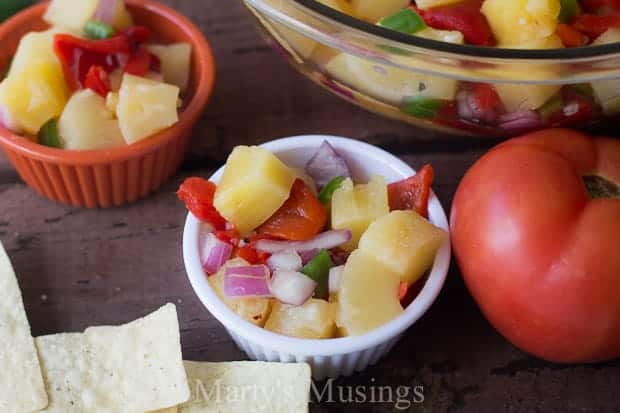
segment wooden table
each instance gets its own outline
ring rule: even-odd
[[[0,239],[5,243],[19,276],[34,335],[81,330],[90,325],[123,323],[141,316],[170,301],[178,305],[185,359],[217,361],[245,359],[217,321],[205,310],[193,292],[186,277],[181,256],[181,240],[185,211],[173,193],[183,178],[190,175],[207,176],[224,161],[228,150],[236,144],[252,144],[279,137],[308,133],[325,133],[353,137],[377,144],[401,156],[415,168],[431,161],[437,170],[436,192],[447,208],[463,172],[491,145],[482,141],[427,140],[428,134],[365,112],[335,98],[294,72],[259,36],[240,1],[196,0],[170,0],[166,1],[190,17],[204,30],[214,48],[218,64],[217,86],[212,103],[196,130],[193,148],[180,173],[158,193],[134,205],[107,210],[88,210],[71,208],[49,202],[26,187],[0,153]],[[514,348],[489,326],[464,288],[457,269],[453,266],[441,297],[385,359],[364,373],[336,381],[335,386],[424,386],[425,401],[404,411],[416,412],[620,412],[620,361],[594,366],[560,366],[539,361]],[[399,411],[393,403],[314,403],[312,412],[384,412]]]

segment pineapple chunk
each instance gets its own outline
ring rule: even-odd
[[[209,277],[208,280],[211,286],[215,291],[219,298],[234,312],[247,321],[258,326],[263,327],[270,314],[274,300],[267,298],[229,298],[224,295],[224,283],[225,269],[230,268],[250,265],[244,259],[236,258],[228,261],[216,274]]]
[[[350,0],[349,2],[353,16],[372,23],[375,23],[382,18],[393,14],[408,6],[410,2],[409,0],[383,0],[379,1],[375,0]]]
[[[58,71],[62,74],[62,67],[56,56],[53,46],[53,39],[55,34],[59,33],[59,30],[54,28],[40,32],[31,32],[25,35],[20,41],[12,61],[10,69],[9,76],[24,71],[30,65],[39,62],[54,64],[58,66]]]
[[[559,0],[485,0],[482,6],[482,12],[486,17],[500,46],[506,46],[510,45],[517,46],[526,42],[551,36],[555,31],[558,24],[558,18],[561,6]]]
[[[114,13],[111,24],[115,29],[120,30],[126,29],[134,25],[133,19],[127,8],[124,0],[119,0],[114,3],[116,4]]]
[[[165,82],[178,86],[182,92],[186,90],[189,81],[191,65],[191,57],[192,49],[190,44],[186,43],[179,43],[170,45],[148,45],[149,51],[158,57],[161,62],[161,67]]]
[[[308,59],[313,53],[319,44],[314,40],[276,21],[270,20],[266,25],[267,27],[272,26],[278,31],[276,33],[270,30],[273,35],[290,48],[291,48],[303,59]],[[306,14],[297,8],[289,5],[284,0],[268,0],[271,6],[281,11],[292,18],[305,23],[307,19]],[[347,14],[353,14],[347,0],[318,0],[319,2],[332,8]]]
[[[354,186],[352,181],[348,179],[343,182],[339,189],[335,191],[332,198],[331,213],[331,218],[332,228],[337,229],[348,229],[352,231],[352,239],[342,247],[348,251],[352,251],[357,248],[359,239],[373,221],[380,217],[389,213],[389,209],[386,183],[383,177],[376,176],[367,184]]]
[[[53,0],[48,7],[43,19],[51,25],[69,29],[77,32],[82,30],[88,21],[93,17],[100,0]]]
[[[342,81],[358,91],[381,101],[395,105],[400,105],[407,99],[422,97],[438,99],[453,100],[457,91],[458,81],[454,79],[442,78],[436,76],[413,72],[405,69],[381,64],[349,54],[343,53],[333,58],[325,66],[325,70],[335,78]],[[463,36],[460,32],[448,31],[443,31],[427,28],[415,34],[423,37],[458,44],[463,44]],[[402,65],[412,65],[411,58],[405,58]],[[421,67],[425,63],[418,61],[415,66]]]
[[[177,104],[179,96],[179,88],[174,86],[140,77],[125,74],[119,92],[119,99],[117,113],[122,133],[126,143],[130,144],[151,136],[156,133],[173,125],[178,121]]]
[[[592,82],[591,85],[595,96],[598,102],[601,106],[605,114],[612,115],[620,112],[620,79],[611,79],[609,80],[605,80]],[[601,45],[611,43],[620,42],[620,29],[616,28],[611,28],[594,40],[593,45]]]
[[[361,250],[357,250],[350,255],[343,270],[337,303],[338,307],[337,323],[344,335],[355,336],[364,334],[390,321],[400,315],[404,311],[398,299],[398,293],[400,282],[400,276],[374,258],[373,255]]]
[[[504,105],[508,112],[513,112],[521,110],[534,110],[539,108],[545,104],[548,100],[560,90],[561,85],[538,85],[516,84],[501,83],[494,85]],[[539,78],[553,78],[557,76],[556,72],[546,64],[528,64],[526,68],[520,67],[508,71],[504,66],[500,70],[500,76],[519,79],[526,79],[534,77]],[[523,49],[546,49],[563,48],[562,40],[555,34],[547,37],[531,40],[521,44],[519,47]]]
[[[431,267],[439,248],[447,236],[445,231],[433,225],[414,211],[394,211],[373,222],[363,235],[359,243],[359,249],[367,254],[371,255],[409,284],[413,284]]]
[[[281,303],[277,301],[273,304],[273,308],[264,328],[276,333],[288,336],[307,339],[320,339],[333,338],[336,332],[335,319],[335,312],[332,304],[324,300],[316,299],[311,299],[301,306],[294,306]]]
[[[35,136],[47,121],[60,115],[69,96],[69,92],[62,71],[56,62],[42,60],[33,62],[18,72],[14,72],[1,83],[0,92],[0,106],[5,117],[9,118],[15,131],[24,131]]]
[[[114,92],[109,92],[106,97],[105,104],[107,109],[115,116],[117,111],[118,105],[119,97],[118,93]]]
[[[427,10],[436,7],[448,5],[460,2],[463,0],[416,0],[416,5],[422,10]]]
[[[214,205],[221,215],[236,226],[240,233],[245,234],[257,228],[276,212],[288,198],[293,184],[296,178],[295,173],[273,154],[265,149],[259,147],[237,146],[228,158],[223,176],[217,188],[214,199]]]
[[[63,148],[73,150],[89,150],[102,149],[120,146],[125,144],[117,121],[114,117],[113,113],[107,109],[105,99],[89,89],[84,89],[74,94],[67,104],[58,122],[58,131],[63,144]]]

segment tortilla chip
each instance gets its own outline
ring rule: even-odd
[[[0,291],[2,295],[0,302],[0,413],[28,413],[37,411],[47,406],[48,402],[38,357],[26,315],[17,279],[8,256],[0,242]]]
[[[311,382],[311,370],[307,364],[288,364],[282,363],[248,362],[213,363],[185,361],[185,366],[190,382],[192,393],[192,399],[179,407],[179,413],[218,413],[241,412],[292,413],[308,413],[309,398]]]
[[[188,400],[189,390],[182,360],[179,329],[175,306],[169,304],[148,316],[119,327],[90,327],[82,334],[76,333],[52,335],[37,338],[36,343],[40,354],[44,377],[50,400],[50,404],[44,412],[53,413],[142,413],[178,405]]]

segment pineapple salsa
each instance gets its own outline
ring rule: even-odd
[[[191,63],[191,45],[183,43],[168,45],[150,44],[151,30],[145,26],[134,25],[132,17],[122,0],[52,0],[43,19],[52,26],[46,31],[27,33],[21,40],[4,78],[0,84],[0,123],[16,133],[24,134],[44,145],[73,150],[89,150],[109,148],[138,142],[178,122],[178,111],[182,104],[180,97],[187,87]]]
[[[222,178],[218,185],[201,178],[188,178],[180,187],[178,195],[192,214],[205,224],[199,244],[202,265],[212,287],[226,305],[245,320],[278,334],[307,339],[322,339],[365,334],[397,317],[418,293],[438,250],[448,234],[427,221],[429,195],[434,171],[429,164],[409,179],[387,184],[382,176],[375,176],[367,183],[353,182],[348,164],[326,140],[321,145],[302,171],[287,166],[271,152],[259,147],[237,146],[228,158]]]
[[[620,113],[620,80],[600,81],[576,85],[519,85],[506,83],[490,84],[467,82],[437,76],[420,74],[394,67],[385,66],[345,53],[340,53],[321,63],[325,72],[363,94],[397,107],[404,114],[418,118],[428,119],[440,125],[481,134],[499,135],[516,134],[545,127],[565,127],[584,124],[594,120],[602,114],[613,115]],[[319,0],[324,4],[361,20],[410,35],[457,44],[518,49],[557,49],[620,42],[620,2],[611,0],[490,0]],[[290,39],[306,58],[314,54],[320,61],[321,49],[315,41]],[[540,65],[532,69],[540,79],[553,79],[560,76],[553,68]],[[515,75],[527,79],[530,74],[525,71]]]

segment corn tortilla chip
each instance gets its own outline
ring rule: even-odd
[[[307,364],[288,364],[282,363],[248,362],[213,363],[185,361],[185,366],[189,380],[192,394],[189,401],[179,407],[179,413],[218,413],[241,412],[254,413],[258,412],[273,413],[308,413],[309,398],[311,383],[311,370]]]
[[[148,316],[119,327],[90,327],[83,333],[60,334],[40,337],[35,340],[40,354],[43,373],[50,400],[48,408],[43,412],[52,413],[142,413],[178,405],[189,399],[189,389],[182,361],[179,329],[175,305],[169,304]]]
[[[22,295],[13,269],[8,256],[0,242],[0,291],[2,295],[0,302],[0,413],[28,413],[40,410],[47,405],[48,399],[45,389],[39,361],[22,300]]]

